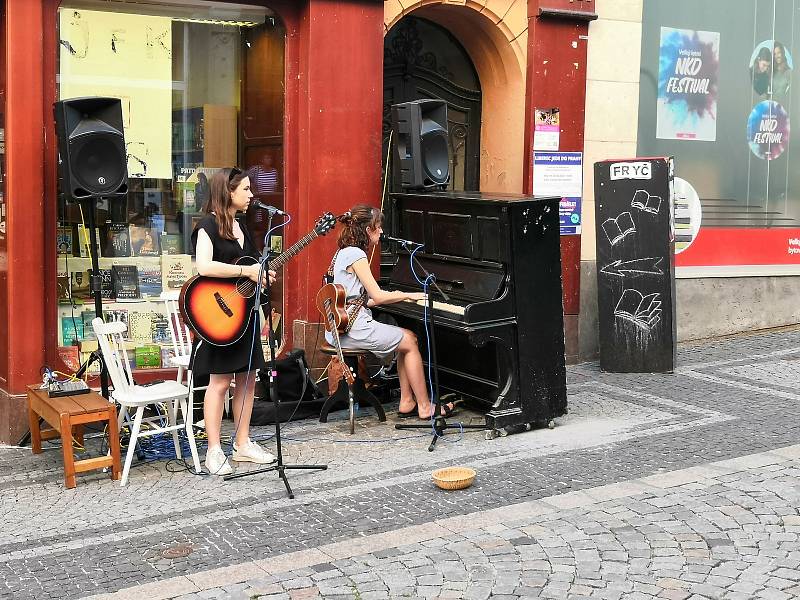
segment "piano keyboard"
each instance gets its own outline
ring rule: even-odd
[[[447,303],[434,300],[433,303],[433,308],[441,311],[459,315],[463,316],[465,313],[465,307],[453,304],[449,304]],[[420,299],[415,301],[409,301],[423,307],[427,306],[427,300]]]

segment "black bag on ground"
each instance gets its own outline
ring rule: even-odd
[[[319,415],[325,400],[325,397],[311,378],[303,349],[291,350],[285,358],[276,360],[275,366],[277,374],[276,381],[279,405],[280,422],[293,421]],[[255,398],[251,420],[251,425],[266,425],[275,423],[275,408],[269,393],[269,379],[267,369],[259,371],[259,379],[256,383]]]

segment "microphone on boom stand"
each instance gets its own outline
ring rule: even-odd
[[[423,247],[424,244],[417,242],[394,237],[383,234],[381,234],[380,239],[381,242],[392,242],[397,243],[404,246],[408,246]]]
[[[251,200],[250,204],[260,209],[266,210],[270,216],[276,215],[286,215],[287,213],[273,206],[265,204],[257,200]]]

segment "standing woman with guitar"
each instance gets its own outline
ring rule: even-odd
[[[224,475],[231,473],[232,469],[221,447],[220,434],[224,401],[232,380],[236,383],[232,404],[235,429],[233,460],[266,464],[274,461],[274,456],[249,439],[249,427],[254,398],[254,389],[257,370],[266,366],[261,343],[258,319],[252,319],[246,333],[234,343],[223,346],[212,345],[195,336],[191,362],[194,377],[209,375],[210,380],[204,402],[204,421],[209,443],[205,463],[211,474]],[[232,264],[243,256],[258,258],[258,253],[249,233],[236,219],[236,214],[247,210],[252,196],[249,179],[239,168],[222,168],[212,176],[210,183],[210,198],[204,209],[205,214],[192,233],[192,242],[196,250],[196,263],[199,276],[222,278],[247,278],[259,284],[260,267],[258,263],[246,265]],[[275,281],[275,271],[269,271],[270,280]],[[264,287],[267,283],[265,275],[260,283]]]
[[[425,300],[425,294],[382,290],[378,285],[371,271],[367,253],[378,244],[382,230],[383,214],[375,208],[360,203],[339,218],[343,226],[338,239],[338,250],[331,264],[334,283],[344,286],[348,303],[357,302],[366,293],[366,305],[358,311],[348,332],[339,335],[342,348],[368,351],[383,359],[389,358],[396,352],[401,395],[399,410],[399,417],[410,417],[416,414],[421,419],[430,419],[434,409],[431,403],[416,335],[409,330],[373,320],[371,312],[368,307],[405,301]],[[448,416],[452,415],[453,404],[442,404],[441,415]],[[326,332],[327,343],[333,343],[332,332]]]

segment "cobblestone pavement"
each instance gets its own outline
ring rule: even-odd
[[[34,457],[26,449],[0,449],[0,598],[71,598],[112,593],[117,598],[223,597],[306,598],[438,597],[663,598],[788,598],[800,596],[800,503],[798,434],[800,391],[800,329],[790,329],[680,347],[678,372],[671,375],[601,373],[595,364],[568,368],[570,412],[554,430],[540,430],[488,441],[479,433],[449,434],[428,454],[428,435],[397,431],[362,414],[355,437],[348,434],[345,421],[292,423],[285,428],[284,448],[287,463],[328,463],[328,472],[289,472],[297,498],[290,501],[274,472],[232,481],[168,472],[163,461],[136,466],[125,489],[100,474],[79,476],[77,489],[64,490],[59,449]],[[452,463],[476,467],[479,476],[471,489],[442,493],[431,484],[429,471]]]

